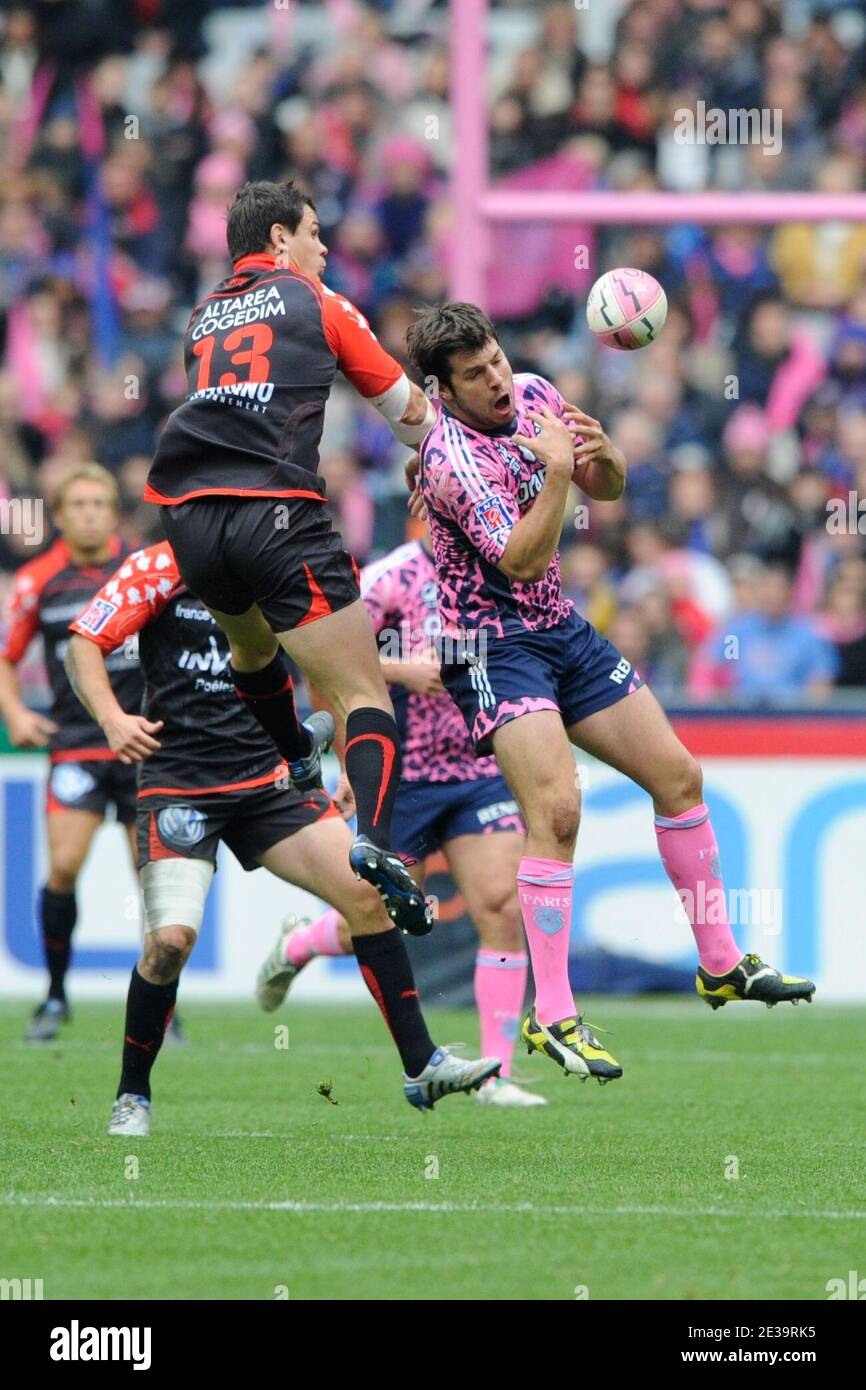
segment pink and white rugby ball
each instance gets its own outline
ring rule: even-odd
[[[590,290],[586,307],[587,320],[591,331],[599,340],[614,349],[630,351],[645,347],[654,342],[665,323],[667,315],[667,298],[661,286],[649,273],[633,268],[619,268],[607,272],[596,281]]]

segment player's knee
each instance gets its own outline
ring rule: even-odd
[[[580,802],[578,796],[569,794],[556,797],[552,800],[549,810],[549,829],[558,845],[565,847],[573,847],[578,832],[580,816]]]
[[[667,771],[664,790],[666,802],[677,805],[678,811],[688,810],[701,803],[703,795],[702,772],[700,764],[686,749],[681,747],[679,754]]]
[[[230,640],[231,660],[232,667],[237,671],[257,671],[269,664],[277,653],[278,645],[272,634],[267,632],[246,637],[242,641]]]
[[[195,933],[189,928],[181,926],[168,926],[149,933],[145,937],[143,956],[145,966],[149,975],[157,982],[168,983],[172,981],[178,976],[190,954],[195,941]]]
[[[498,891],[491,893],[480,910],[475,913],[481,948],[517,952],[524,948],[522,920],[518,899],[513,882],[500,887]]]
[[[78,863],[59,855],[52,863],[46,885],[51,892],[65,895],[72,894],[75,890],[79,869]]]

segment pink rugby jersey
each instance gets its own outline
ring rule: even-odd
[[[398,661],[427,652],[430,659],[435,659],[433,645],[440,631],[434,562],[419,541],[406,543],[361,571],[361,595],[380,641],[381,655]],[[461,712],[448,694],[425,696],[396,683],[389,686],[402,743],[402,781],[444,783],[471,781],[498,775],[499,769],[494,756],[476,758]]]
[[[527,373],[513,376],[516,416],[511,425],[500,433],[485,433],[460,422],[443,407],[422,446],[420,480],[432,540],[443,632],[454,633],[485,627],[497,635],[524,630],[537,631],[557,626],[574,608],[562,594],[558,551],[541,581],[515,582],[497,568],[514,524],[529,510],[544,483],[545,467],[530,451],[511,442],[513,433],[531,436],[539,432],[535,422],[527,418],[526,411],[545,405],[561,417],[565,403],[557,390],[543,377]]]

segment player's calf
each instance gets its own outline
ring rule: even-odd
[[[123,1135],[148,1132],[134,1127],[145,1122],[141,1108],[149,1109],[151,1095],[150,1076],[175,1009],[179,976],[197,938],[214,869],[210,860],[173,857],[146,862],[141,871],[145,932],[143,955],[132,971],[127,999],[121,1074],[109,1133]],[[122,1115],[117,1107],[128,1100],[135,1108],[134,1113],[125,1105]]]
[[[314,752],[315,742],[313,733],[298,721],[295,705],[293,684],[288,658],[279,646],[267,663],[255,669],[246,670],[237,668],[234,643],[231,675],[237,694],[249,711],[269,735],[277,748],[289,765],[309,757]]]

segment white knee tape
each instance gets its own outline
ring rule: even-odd
[[[198,933],[202,921],[206,899],[214,872],[214,865],[208,860],[192,858],[173,858],[152,861],[143,866],[140,874],[144,911],[144,931],[150,932],[160,928],[175,925],[185,926]]]

